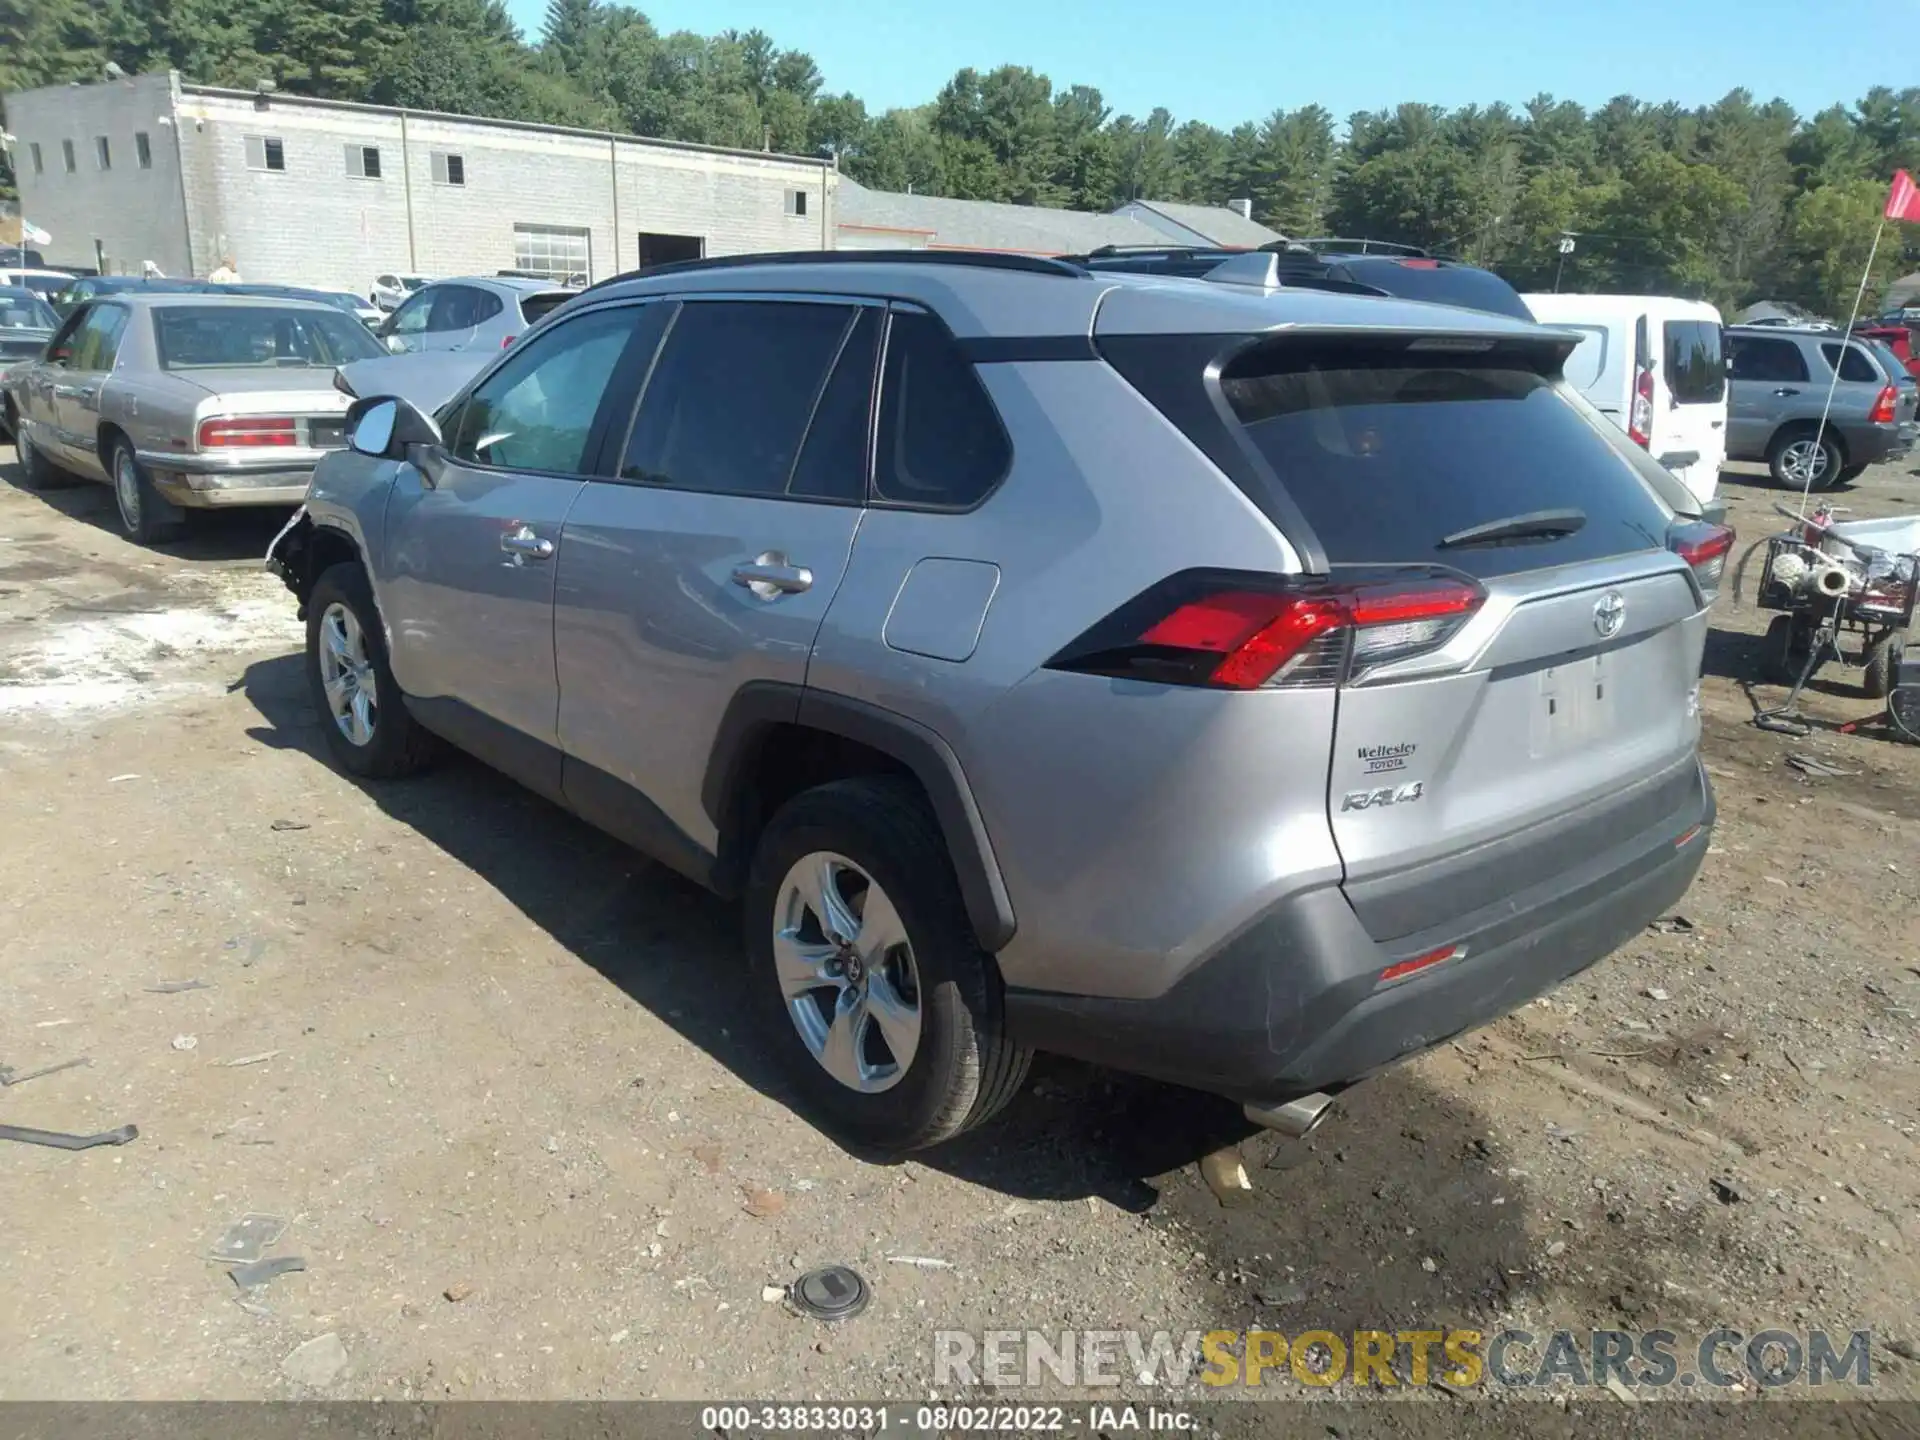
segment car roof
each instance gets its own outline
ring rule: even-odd
[[[550,291],[555,292],[566,291],[566,287],[559,281],[521,277],[488,276],[452,276],[430,281],[425,288],[451,284],[459,284],[518,294]]]
[[[72,279],[78,278],[72,272],[55,268],[11,265],[0,265],[0,274],[9,275]]]
[[[1071,264],[1025,256],[950,252],[841,251],[792,253],[684,262],[611,279],[580,293],[588,304],[611,298],[708,291],[851,294],[909,300],[936,310],[959,338],[1088,336],[1093,333],[1239,333],[1291,328],[1440,332],[1538,338],[1542,328],[1515,318],[1420,301],[1289,287],[1265,290],[1210,280],[1081,269]]]
[[[222,293],[222,287],[210,286],[202,290],[136,294],[114,294],[114,303],[124,304],[140,309],[157,309],[181,306],[205,307],[210,304],[217,308],[302,309],[330,315],[339,315],[338,308],[321,302],[290,296]]]

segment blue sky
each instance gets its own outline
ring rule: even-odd
[[[1919,77],[1920,0],[1369,0],[1353,5],[1314,0],[1246,0],[1241,4],[1176,5],[1162,0],[697,0],[654,0],[638,5],[662,31],[762,28],[782,46],[811,52],[833,92],[852,90],[874,111],[928,101],[958,67],[1019,63],[1048,75],[1057,87],[1076,82],[1098,86],[1115,110],[1141,114],[1162,103],[1177,117],[1222,125],[1317,101],[1343,120],[1352,112],[1417,99],[1447,105],[1522,101],[1541,91],[1593,105],[1625,91],[1644,99],[1704,104],[1743,84],[1764,99],[1780,94],[1804,113],[1862,96],[1873,84],[1910,85]],[[508,0],[530,40],[539,32],[546,0]]]

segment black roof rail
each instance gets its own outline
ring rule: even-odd
[[[903,249],[874,249],[870,250],[766,252],[675,261],[617,274],[594,284],[583,294],[625,281],[712,270],[761,266],[825,264],[829,265],[908,264],[998,269],[1071,278],[1086,278],[1086,271],[1067,260],[996,251],[950,251]]]
[[[1354,237],[1336,237],[1303,238],[1285,242],[1285,246],[1302,247],[1313,250],[1338,250],[1364,254],[1396,255],[1411,258],[1434,258],[1426,248],[1400,243]],[[1275,242],[1267,248],[1283,248],[1283,242]]]
[[[1217,246],[1198,246],[1134,244],[1130,245],[1105,245],[1088,252],[1083,256],[1062,256],[1063,259],[1074,260],[1162,255],[1166,256],[1229,255],[1245,252],[1235,247]]]

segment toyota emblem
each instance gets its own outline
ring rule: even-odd
[[[1593,621],[1596,632],[1603,640],[1617,635],[1623,626],[1626,607],[1625,598],[1617,591],[1609,590],[1594,604]]]

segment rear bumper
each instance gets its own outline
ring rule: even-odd
[[[1607,956],[1681,898],[1701,866],[1711,833],[1715,807],[1705,774],[1697,765],[1699,782],[1681,806],[1623,843],[1578,864],[1552,884],[1505,896],[1459,920],[1454,940],[1428,933],[1383,945],[1373,939],[1338,886],[1294,894],[1158,998],[1126,1000],[1010,989],[1006,997],[1008,1031],[1023,1045],[1247,1101],[1274,1102],[1342,1086],[1510,1012]],[[1451,943],[1464,943],[1466,953],[1395,982],[1379,981],[1385,967]]]
[[[171,503],[189,509],[300,504],[305,498],[320,452],[299,451],[296,456],[248,457],[251,463],[238,463],[227,457],[140,452],[139,458],[158,491]]]
[[[1846,444],[1848,463],[1864,465],[1901,458],[1913,448],[1915,436],[1912,426],[1879,425],[1875,424],[1842,428],[1842,438]]]

